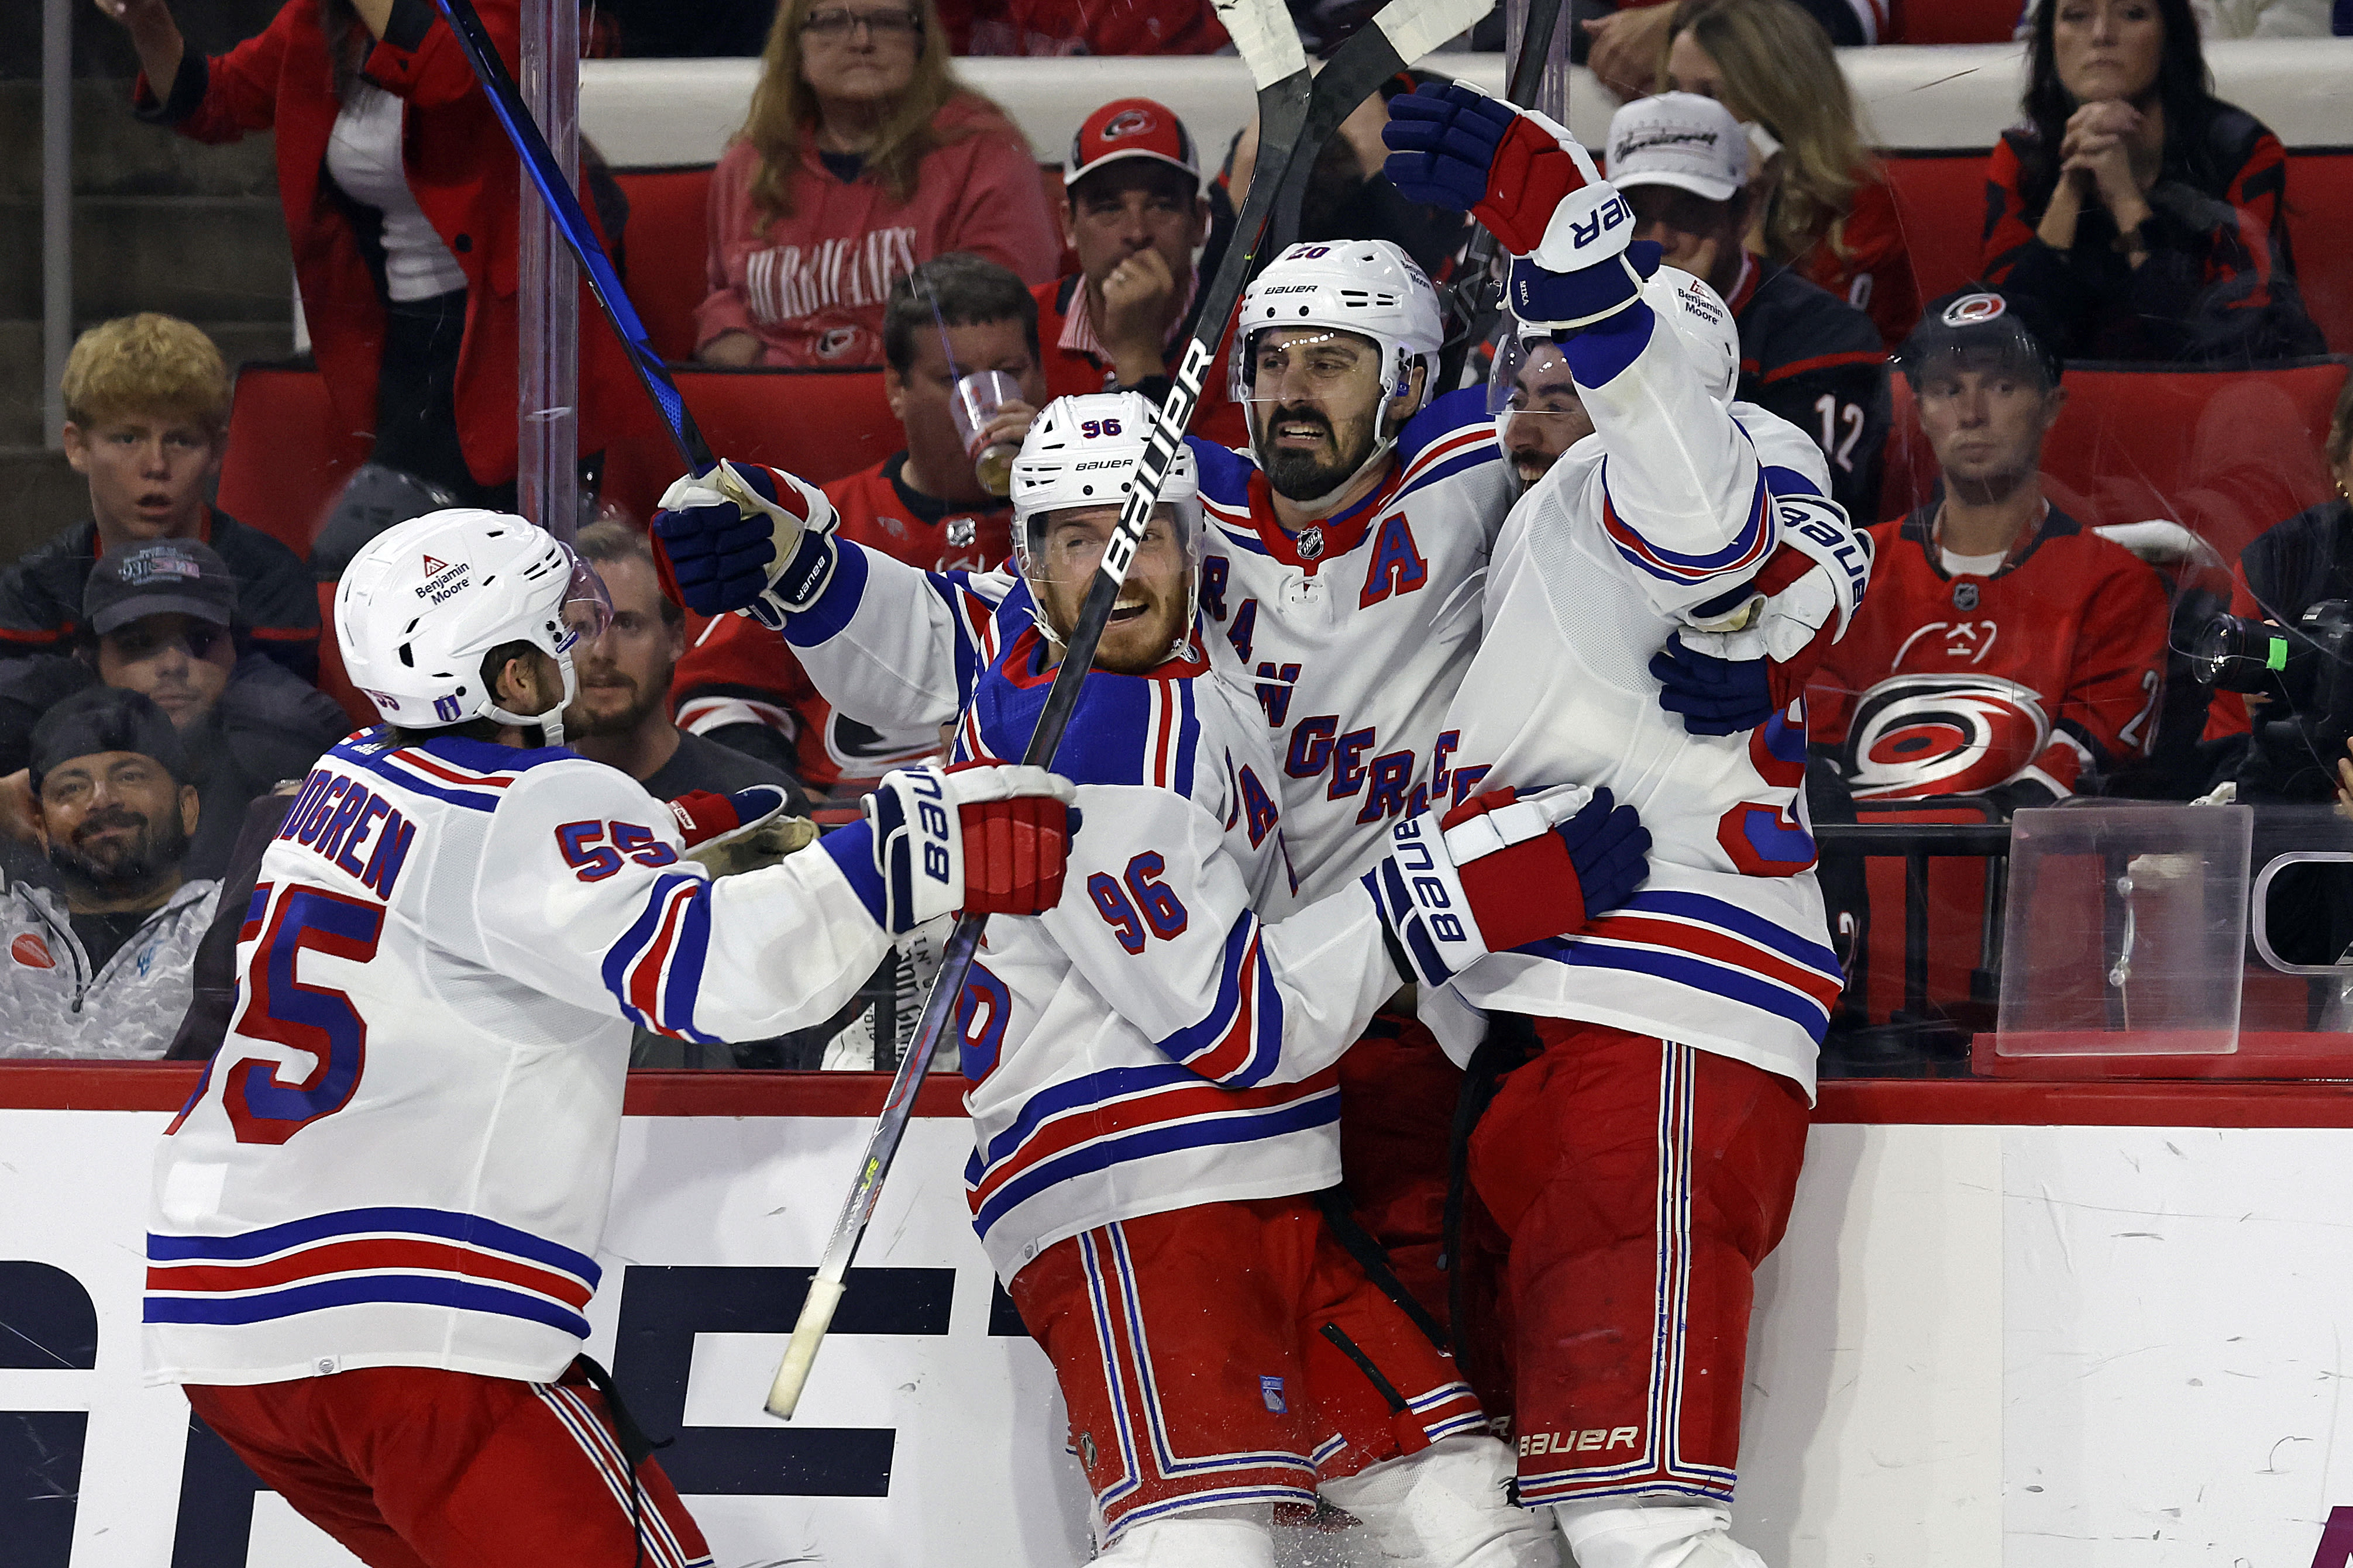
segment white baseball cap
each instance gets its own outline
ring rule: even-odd
[[[1612,118],[1607,139],[1607,178],[1620,190],[1651,184],[1680,187],[1712,201],[1728,201],[1747,181],[1749,155],[1748,138],[1730,112],[1717,100],[1693,93],[1672,92],[1628,102]]]

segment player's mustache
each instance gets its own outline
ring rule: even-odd
[[[1267,421],[1270,428],[1286,423],[1311,423],[1317,426],[1327,439],[1335,435],[1329,418],[1314,407],[1278,405]]]

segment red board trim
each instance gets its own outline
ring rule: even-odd
[[[1823,1084],[1814,1119],[1820,1123],[2353,1128],[2353,1082],[2189,1082],[2129,1081],[2064,1083],[1948,1080],[1846,1080]],[[889,1079],[881,1074],[648,1070],[630,1073],[624,1107],[628,1115],[699,1117],[871,1117],[881,1110]],[[171,1062],[0,1061],[0,1109],[140,1111],[176,1111],[195,1089],[201,1064]],[[959,1118],[965,1081],[957,1075],[934,1075],[918,1091],[917,1116]]]

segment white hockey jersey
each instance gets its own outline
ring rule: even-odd
[[[965,1173],[976,1232],[1005,1279],[1055,1241],[1113,1221],[1194,1205],[1312,1192],[1339,1181],[1337,1059],[1400,982],[1372,897],[1356,883],[1321,903],[1293,911],[1262,714],[1210,671],[1197,641],[1194,657],[1143,676],[1091,673],[1054,764],[1076,784],[1081,816],[1060,905],[1040,918],[993,920],[955,1015],[976,1148]],[[1006,652],[980,684],[959,726],[958,752],[1019,754],[1050,686],[1024,587],[1017,584],[995,619]]]
[[[1754,405],[1736,405],[1730,416],[1710,399],[1667,329],[1655,322],[1638,353],[1620,364],[1603,357],[1625,335],[1574,339],[1567,349],[1596,433],[1573,447],[1512,510],[1487,580],[1483,641],[1447,721],[1460,739],[1455,769],[1487,787],[1572,782],[1608,788],[1638,809],[1652,838],[1649,879],[1630,902],[1575,935],[1490,956],[1452,987],[1480,1007],[1586,1020],[1646,1032],[1748,1061],[1812,1089],[1818,1047],[1843,977],[1827,936],[1803,793],[1807,738],[1801,700],[1758,729],[1721,739],[1687,733],[1680,717],[1664,711],[1648,662],[1691,614],[1723,615],[1775,553],[1784,524],[1849,525],[1831,501],[1820,452],[1804,433]]]
[[[673,817],[625,774],[556,747],[530,752],[448,736],[398,750],[363,731],[322,757],[266,853],[237,943],[238,994],[229,1032],[195,1094],[161,1141],[153,1174],[144,1318],[148,1381],[251,1384],[377,1365],[436,1367],[540,1382],[559,1376],[590,1331],[584,1312],[600,1278],[594,1254],[606,1217],[632,1025],[698,1040],[754,1038],[821,1021],[845,1002],[891,947],[879,923],[881,891],[863,824],[842,830],[776,867],[718,880],[684,859]]]
[[[1219,674],[1257,697],[1275,751],[1287,840],[1302,893],[1313,899],[1343,888],[1383,851],[1388,826],[1455,788],[1443,719],[1478,642],[1481,595],[1490,550],[1517,489],[1476,389],[1440,396],[1406,426],[1384,482],[1360,504],[1291,536],[1275,521],[1266,484],[1250,456],[1187,437],[1198,467],[1207,524],[1201,598],[1208,651]],[[946,723],[985,665],[970,594],[986,605],[1000,601],[1015,585],[1010,574],[927,574],[845,542],[835,576],[814,607],[791,618],[785,632],[811,679],[836,708],[881,727]]]

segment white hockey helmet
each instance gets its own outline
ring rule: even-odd
[[[1260,331],[1274,327],[1317,326],[1351,331],[1373,341],[1380,350],[1383,389],[1387,399],[1413,398],[1407,414],[1417,412],[1435,395],[1436,359],[1445,342],[1443,315],[1434,287],[1417,263],[1398,245],[1388,240],[1336,240],[1293,244],[1269,264],[1245,290],[1229,369],[1230,395],[1239,405],[1251,401],[1253,340]],[[1414,398],[1411,374],[1417,359],[1430,362],[1420,395]]]
[[[1122,503],[1131,486],[1157,416],[1155,405],[1140,393],[1120,392],[1062,397],[1049,403],[1031,424],[1012,468],[1013,542],[1017,568],[1030,586],[1033,617],[1046,638],[1059,646],[1061,639],[1045,614],[1040,591],[1043,569],[1042,552],[1047,519],[1057,510]],[[1188,444],[1181,442],[1159,495],[1161,505],[1174,507],[1173,530],[1187,584],[1187,609],[1171,656],[1181,655],[1189,641],[1198,605],[1202,514],[1197,466]]]
[[[1659,319],[1672,328],[1714,400],[1727,406],[1734,399],[1738,380],[1741,354],[1736,321],[1726,302],[1706,281],[1680,268],[1662,265],[1644,285],[1643,298]]]
[[[550,746],[563,742],[562,712],[576,693],[569,650],[578,640],[593,640],[610,623],[610,601],[596,575],[560,541],[522,518],[478,509],[448,509],[397,523],[355,553],[340,581],[333,605],[334,630],[353,685],[370,698],[386,722],[411,729],[444,728],[484,717],[517,726],[540,726]],[[515,641],[528,642],[554,658],[563,672],[564,698],[544,712],[525,715],[502,709],[482,676],[482,660],[493,648]]]

